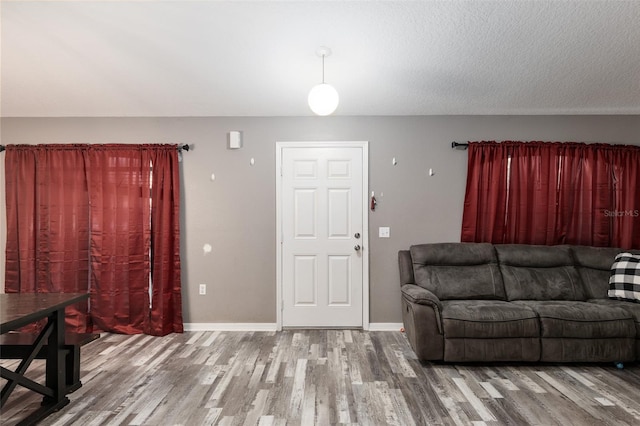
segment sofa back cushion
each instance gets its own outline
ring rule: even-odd
[[[508,244],[495,246],[504,282],[505,289],[508,300],[569,300],[586,301],[586,295],[579,275],[574,265],[569,246],[548,246]]]
[[[482,299],[505,300],[505,294],[502,279],[497,263],[497,259],[493,245],[486,243],[437,243],[411,246],[410,250],[413,264],[413,273],[416,284],[432,292],[442,300],[469,299]]]
[[[414,282],[413,268],[410,251],[408,250],[400,250],[398,254],[399,269],[400,279],[400,286],[407,284],[413,284]]]
[[[580,246],[571,246],[575,263],[585,289],[587,299],[606,299],[609,288],[609,280],[611,273],[611,268],[617,254],[624,250],[616,248]]]

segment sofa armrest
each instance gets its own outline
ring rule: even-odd
[[[401,287],[402,293],[413,303],[424,305],[429,305],[433,307],[439,311],[441,308],[441,303],[439,298],[432,292],[424,288],[414,284],[406,284]]]
[[[443,327],[441,318],[442,306],[441,302],[437,296],[430,291],[414,284],[406,284],[401,287],[402,299],[402,314],[406,335],[412,348],[420,360],[438,361],[444,359],[444,342]]]
[[[438,331],[441,335],[443,332],[441,321],[441,315],[442,307],[440,299],[432,292],[417,285],[413,284],[406,284],[401,287],[401,290],[403,297],[413,304],[424,305],[432,308],[435,314],[435,317]]]

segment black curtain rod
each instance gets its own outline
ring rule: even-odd
[[[177,150],[180,152],[181,151],[187,151],[187,153],[190,149],[189,145],[187,144],[181,144],[177,146]],[[5,151],[5,149],[6,149],[4,145],[0,145],[0,152]]]
[[[454,149],[467,149],[468,147],[468,143],[463,143],[455,142],[455,141],[451,143],[451,148]]]

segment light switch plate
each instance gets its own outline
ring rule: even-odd
[[[389,238],[390,236],[390,228],[388,227],[379,227],[379,238]]]

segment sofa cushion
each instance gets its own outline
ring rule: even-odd
[[[623,309],[629,313],[633,318],[635,323],[636,329],[636,338],[640,340],[640,304],[625,301],[608,299],[593,299],[588,302],[605,306],[609,306],[616,307]],[[640,357],[640,354],[637,355]]]
[[[623,300],[640,303],[640,255],[635,255],[625,252],[617,255],[611,269],[611,275],[609,281],[609,285],[608,298]]]
[[[587,298],[590,299],[606,299],[609,288],[609,280],[611,273],[611,267],[617,254],[623,250],[616,248],[580,246],[570,246],[578,272],[583,283]]]
[[[579,338],[583,339],[606,338],[633,338],[636,334],[635,325],[631,314],[622,308],[614,306],[607,306],[593,303],[574,301],[518,301],[512,303],[529,307],[538,314],[540,322],[542,338]]]
[[[569,246],[547,246],[507,244],[495,246],[499,261],[506,293],[508,300],[571,300],[586,301],[586,295],[578,273],[574,265]]]
[[[504,338],[512,337],[516,338],[539,337],[540,333],[538,319],[536,313],[529,307],[503,301],[493,300],[450,300],[442,302],[442,317],[445,338],[473,338],[477,339]]]
[[[433,244],[413,245],[410,249],[413,265],[414,280],[416,284],[432,292],[442,300],[463,299],[490,299],[505,300],[504,288],[501,275],[497,265],[497,260],[493,245],[486,243],[437,243]]]

